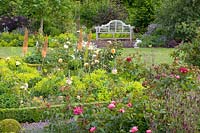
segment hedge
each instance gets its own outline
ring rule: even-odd
[[[14,119],[21,123],[26,122],[37,122],[47,120],[56,110],[56,113],[62,112],[66,112],[67,111],[65,107],[66,107],[66,104],[63,104],[59,105],[53,105],[48,108],[49,107],[30,107],[18,108],[0,109],[0,120],[7,119]],[[100,104],[104,104],[109,102],[95,102],[93,103],[86,103],[82,104],[78,103],[73,104],[72,106],[80,105],[89,106],[87,105]]]

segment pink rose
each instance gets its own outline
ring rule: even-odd
[[[146,130],[146,133],[152,133],[152,131],[150,130]]]
[[[130,132],[133,133],[137,132],[138,131],[138,127],[136,126],[135,126],[131,128]]]
[[[96,128],[97,127],[91,127],[89,131],[90,132],[95,132]]]
[[[79,115],[83,113],[83,109],[80,107],[75,107],[73,111],[74,115]]]
[[[128,103],[127,105],[128,107],[132,107],[132,103]]]
[[[108,108],[111,109],[115,108],[115,105],[111,103],[111,104],[108,105]]]
[[[180,76],[179,75],[175,75],[176,80],[177,79],[180,79]]]
[[[125,111],[122,107],[119,111],[119,112],[124,113]]]

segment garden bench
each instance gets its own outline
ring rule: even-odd
[[[103,39],[101,40],[106,39],[120,39],[118,40],[130,39],[130,42],[132,42],[133,33],[133,29],[134,27],[130,25],[126,25],[125,23],[120,20],[111,20],[110,22],[104,25],[98,26],[95,27],[96,31],[96,40]],[[102,38],[101,39],[100,34],[112,34],[112,38]],[[127,37],[121,37],[119,38],[115,37],[115,34],[127,34],[129,35],[128,39]]]

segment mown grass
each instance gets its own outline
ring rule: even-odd
[[[123,48],[122,56],[126,57],[127,56],[134,53],[138,54],[142,56],[142,59],[145,63],[150,64],[159,64],[164,63],[171,64],[173,61],[172,57],[170,55],[173,51],[175,49],[167,48],[125,48],[124,50]]]
[[[134,53],[139,54],[142,56],[142,59],[145,63],[150,64],[170,63],[172,63],[173,60],[172,59],[170,56],[170,55],[173,51],[173,49],[165,48],[124,48],[122,52],[122,56],[126,57],[127,56]],[[0,47],[0,58],[5,58],[9,56],[23,56],[22,49],[22,47]],[[29,46],[28,51],[30,52],[34,50],[35,49],[31,47],[31,49]]]

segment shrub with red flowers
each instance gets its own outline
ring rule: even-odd
[[[164,132],[185,132],[189,131],[194,132],[198,132],[198,128],[199,118],[200,114],[198,106],[200,99],[199,94],[200,96],[200,88],[198,78],[199,73],[200,75],[200,70],[198,67],[190,66],[185,66],[174,63],[176,64],[169,65],[165,64],[152,68],[151,72],[148,79],[144,83],[149,89],[146,90],[150,98],[149,99],[150,110],[154,110],[156,112],[145,112],[147,117],[150,118],[150,126],[153,131]]]

